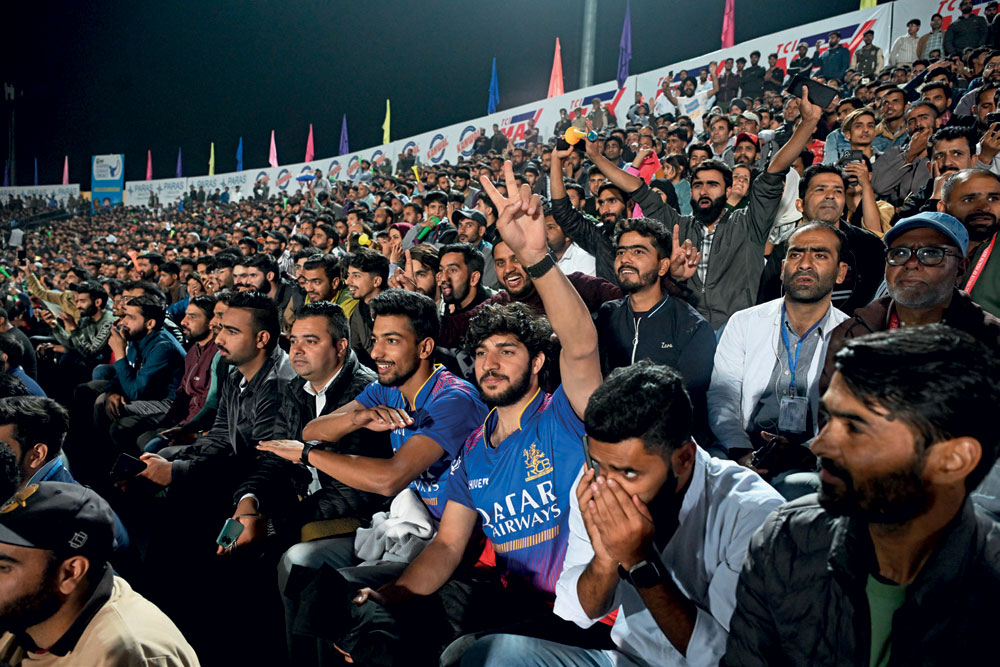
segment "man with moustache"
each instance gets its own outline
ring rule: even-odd
[[[968,169],[953,174],[944,185],[939,209],[956,217],[965,227],[969,235],[969,247],[967,252],[969,272],[963,279],[962,288],[971,298],[987,312],[1000,317],[1000,260],[991,261],[999,227],[997,221],[1000,214],[1000,176],[990,171],[982,169]]]
[[[603,373],[647,359],[674,368],[680,372],[695,408],[695,431],[699,436],[706,435],[705,395],[711,379],[713,358],[715,351],[715,336],[708,322],[686,301],[668,294],[663,290],[661,279],[669,271],[671,235],[661,222],[647,218],[630,218],[619,223],[616,234],[616,267],[619,285],[626,297],[603,303],[596,318]]]
[[[484,237],[489,225],[486,217],[483,212],[472,208],[460,208],[452,213],[451,220],[458,231],[457,238],[460,243],[469,243],[482,254],[484,259],[484,267],[482,275],[482,284],[491,289],[497,289],[499,285],[493,264],[492,253],[493,244],[487,241]]]
[[[206,295],[192,298],[186,307],[185,316],[180,325],[190,346],[184,358],[184,372],[176,396],[167,411],[156,424],[156,430],[150,431],[138,437],[136,444],[145,451],[155,451],[170,444],[179,445],[192,443],[198,432],[211,426],[218,402],[218,351],[211,325],[217,303],[216,297]]]
[[[921,212],[936,212],[944,184],[951,175],[961,170],[976,166],[978,134],[973,128],[962,126],[949,126],[936,130],[928,140],[927,155],[930,165],[930,177],[921,189],[910,192],[897,212],[897,219],[911,217]]]
[[[842,282],[849,268],[843,257],[848,239],[838,228],[823,222],[811,222],[797,228],[790,237],[781,275],[784,297],[739,312],[731,318],[716,351],[708,402],[709,422],[719,444],[736,461],[755,468],[769,480],[789,471],[815,469],[815,458],[803,445],[818,432],[818,385],[831,333],[848,316],[831,305],[834,286]]]
[[[889,295],[856,310],[851,318],[840,324],[831,336],[824,372],[820,384],[821,393],[829,386],[835,370],[835,354],[850,339],[885,330],[939,323],[970,334],[996,353],[1000,351],[1000,319],[983,310],[966,292],[960,290],[968,271],[967,255],[969,234],[965,226],[953,216],[943,212],[930,212],[901,220],[883,237],[886,247],[885,280]]]
[[[310,304],[325,301],[339,305],[349,320],[359,302],[351,294],[348,287],[343,284],[341,276],[342,260],[333,254],[319,254],[306,259],[302,268],[302,284]]]
[[[759,281],[764,264],[762,260],[766,243],[781,201],[785,173],[809,142],[823,111],[809,101],[807,90],[803,87],[801,103],[802,119],[789,140],[773,157],[766,170],[756,178],[750,190],[748,207],[730,212],[724,207],[732,185],[732,172],[728,165],[716,160],[706,160],[694,168],[691,179],[692,216],[682,216],[663,202],[642,179],[616,168],[601,157],[588,142],[587,156],[641,208],[645,216],[661,220],[669,229],[678,225],[673,237],[691,239],[693,252],[700,250],[700,260],[694,273],[686,275],[680,269],[674,279],[687,281],[695,306],[718,334],[732,314],[753,304],[756,296],[754,285]]]
[[[905,144],[888,148],[872,166],[872,185],[878,197],[896,206],[900,206],[909,195],[922,189],[930,178],[930,172],[928,168],[927,151],[930,139],[938,127],[938,111],[934,105],[925,101],[919,101],[910,105],[905,111]]]
[[[969,496],[997,460],[998,439],[994,416],[1000,396],[1000,365],[994,352],[968,335],[940,324],[882,332],[850,341],[835,357],[835,372],[822,400],[827,422],[811,446],[822,465],[820,492],[787,504],[772,514],[752,539],[736,592],[736,605],[723,664],[732,667],[803,664],[905,665],[980,664],[995,652],[996,599],[1000,592],[1000,533],[992,519],[975,511]]]

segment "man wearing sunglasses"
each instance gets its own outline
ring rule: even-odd
[[[834,357],[849,339],[875,332],[940,322],[970,334],[995,351],[1000,351],[1000,319],[986,312],[972,300],[968,293],[960,291],[969,265],[966,257],[969,241],[967,228],[956,218],[944,212],[927,212],[901,220],[885,234],[886,254],[885,277],[889,295],[856,310],[851,318],[843,322],[833,331],[827,352],[825,368],[820,383],[820,394],[826,391],[834,372]]]

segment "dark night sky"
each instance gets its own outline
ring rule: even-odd
[[[467,2],[375,0],[348,3],[311,0],[293,2],[220,0],[159,2],[105,0],[99,3],[18,3],[0,46],[0,77],[24,90],[17,111],[17,184],[31,184],[33,157],[38,157],[41,184],[60,181],[64,154],[70,156],[70,181],[89,185],[89,155],[124,152],[127,180],[145,178],[146,149],[152,149],[154,178],[173,177],[178,146],[183,148],[185,176],[206,174],[210,140],[216,143],[216,173],[234,171],[236,142],[243,135],[246,169],[266,165],[270,131],[274,129],[281,163],[302,161],[309,122],[314,125],[317,158],[336,154],[342,113],[347,113],[352,151],[379,143],[386,96],[391,98],[393,140],[485,114],[492,56],[497,56],[502,110],[545,97],[556,36],[561,40],[566,91],[578,86],[583,0],[506,0],[502,2]],[[632,73],[642,72],[719,48],[724,0],[632,0]],[[736,42],[857,9],[859,0],[812,2],[736,0]],[[614,79],[625,0],[599,0],[595,82]]]

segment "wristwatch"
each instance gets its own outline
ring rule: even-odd
[[[300,458],[300,462],[304,465],[308,466],[310,465],[308,461],[309,454],[314,447],[316,443],[314,442],[307,442],[304,443]]]
[[[556,261],[551,253],[547,253],[544,258],[534,265],[524,267],[528,276],[534,280],[540,278],[556,265]]]
[[[662,580],[663,574],[661,570],[662,566],[655,560],[644,560],[634,565],[627,571],[620,563],[618,569],[620,578],[626,581],[637,588],[648,588],[654,586]]]

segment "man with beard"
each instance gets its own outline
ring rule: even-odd
[[[962,170],[950,177],[944,187],[942,200],[939,204],[939,209],[952,215],[962,222],[969,234],[969,246],[967,254],[971,271],[966,278],[962,289],[971,296],[972,300],[993,316],[1000,316],[1000,260],[990,263],[998,232],[997,220],[1000,215],[1000,178],[995,173],[982,169]]]
[[[452,463],[469,433],[482,423],[487,411],[473,386],[432,362],[439,323],[436,307],[428,297],[407,290],[388,289],[371,302],[375,315],[373,355],[377,364],[378,382],[372,382],[357,397],[344,406],[305,425],[301,439],[335,443],[363,428],[376,433],[388,433],[394,454],[389,459],[346,455],[293,440],[262,442],[259,448],[293,462],[301,462],[356,490],[392,497],[407,489],[428,511],[435,529],[442,518],[449,491]],[[382,585],[406,569],[407,562],[383,560],[365,567],[353,567],[360,562],[355,552],[353,535],[313,541],[286,554],[287,564],[316,570],[325,565],[336,568],[357,587]],[[289,598],[290,620],[295,618],[297,600]],[[281,592],[291,597],[291,589]]]
[[[798,171],[794,168],[789,170],[785,175],[784,188],[774,225],[769,236],[769,241],[773,244],[780,242],[787,234],[786,228],[799,219],[800,215],[796,207],[800,178]],[[742,131],[736,138],[733,152],[734,166],[745,166],[758,173],[767,167],[767,158],[762,154],[759,135]]]
[[[791,470],[815,470],[815,459],[803,445],[818,432],[818,384],[824,363],[826,346],[835,328],[849,317],[830,304],[835,286],[843,281],[849,268],[843,257],[848,239],[840,230],[824,222],[811,222],[796,229],[789,239],[781,275],[784,297],[734,314],[717,347],[708,398],[709,422],[721,448],[727,450],[729,457],[755,469],[778,486],[784,478],[774,479]]]
[[[6,633],[0,637],[0,660],[6,664],[95,665],[161,664],[173,667],[192,667],[200,664],[192,648],[169,618],[115,574],[108,562],[114,543],[114,516],[108,503],[91,490],[75,484],[59,482],[43,482],[24,489],[4,507],[0,520],[0,559],[4,564],[0,577],[0,624]]]
[[[588,141],[587,156],[641,208],[645,216],[659,220],[674,231],[674,245],[678,238],[686,238],[685,247],[691,242],[690,255],[683,258],[672,252],[671,275],[676,280],[686,280],[691,291],[692,303],[718,333],[734,312],[749,307],[754,301],[754,290],[747,285],[759,281],[763,267],[764,248],[781,202],[785,173],[809,142],[823,111],[809,101],[807,90],[803,87],[801,102],[802,119],[791,138],[773,157],[766,170],[756,178],[748,196],[750,201],[745,209],[730,212],[725,210],[726,200],[732,185],[732,171],[726,164],[715,160],[706,160],[693,169],[691,180],[692,216],[682,216],[662,201],[641,178],[615,168],[600,156]],[[689,261],[699,256],[701,261],[694,261],[695,271],[688,270]]]
[[[414,291],[432,299],[440,312],[443,308],[440,285],[437,278],[440,264],[440,254],[438,248],[431,244],[419,244],[404,253],[404,262],[388,281],[389,287]]]
[[[615,664],[716,665],[723,654],[727,630],[734,605],[738,569],[752,535],[782,499],[756,475],[730,463],[711,458],[691,437],[692,409],[677,371],[645,361],[615,371],[592,395],[585,414],[589,459],[570,496],[569,543],[556,590],[555,614],[583,628],[599,627],[613,613],[612,647],[593,648],[506,634],[485,637],[466,654],[466,663],[490,665],[610,665]]]
[[[1000,368],[995,353],[966,334],[939,324],[879,333],[852,341],[835,358],[836,372],[822,400],[828,420],[811,446],[822,466],[820,493],[786,505],[771,515],[751,541],[740,579],[724,664],[734,667],[785,664],[846,664],[897,665],[981,664],[994,650],[996,599],[1000,592],[1000,535],[993,520],[975,511],[969,496],[997,460],[998,439],[993,414],[1000,396]]]
[[[835,166],[821,164],[808,167],[800,184],[800,197],[797,204],[802,216],[800,224],[822,222],[835,227],[848,237],[842,253],[843,260],[848,266],[848,272],[833,293],[833,305],[847,314],[869,303],[881,284],[884,262],[884,246],[877,235],[868,230],[845,221],[847,190],[847,176],[841,169]],[[787,254],[787,241],[775,246],[770,255],[760,280],[758,303],[778,298],[781,294],[782,261]]]
[[[945,212],[924,213],[900,221],[888,231],[883,239],[886,245],[885,279],[888,289],[888,295],[856,310],[852,318],[841,324],[831,335],[825,370],[820,385],[821,393],[828,387],[834,372],[834,356],[847,340],[880,331],[906,326],[920,326],[939,322],[970,334],[996,353],[1000,348],[1000,320],[977,305],[967,293],[958,289],[965,281],[969,264],[966,258],[970,234],[959,220]]]
[[[986,19],[973,12],[973,0],[962,0],[960,4],[961,15],[953,20],[945,33],[943,43],[945,55],[950,56],[955,54],[962,55],[965,49],[970,48],[974,49],[985,44],[988,36],[989,26]]]
[[[930,173],[926,159],[929,140],[938,127],[938,112],[935,106],[925,101],[919,101],[909,106],[905,113],[906,143],[887,149],[873,166],[872,177],[872,184],[878,197],[887,201],[895,206],[899,206],[909,195],[922,189],[930,178]],[[886,98],[895,97],[893,93]]]
[[[355,603],[376,613],[385,610],[404,638],[421,635],[424,647],[438,650],[457,634],[514,624],[532,635],[592,645],[601,635],[586,633],[553,617],[550,606],[569,538],[568,511],[573,484],[584,464],[582,415],[591,394],[601,382],[597,335],[584,303],[547,252],[541,203],[526,184],[505,198],[484,178],[481,183],[501,212],[497,225],[504,240],[533,275],[547,312],[547,321],[522,305],[486,306],[472,320],[465,348],[475,357],[475,373],[482,397],[493,409],[468,437],[453,467],[440,529],[434,539],[398,579],[376,590],[362,589]],[[496,575],[480,576],[461,571],[462,557],[480,526],[490,542],[497,561]],[[560,366],[564,383],[551,395],[542,391],[540,376],[553,350],[552,333],[561,339]],[[358,640],[339,647],[361,662],[371,647],[361,631]],[[426,613],[429,601],[454,598],[444,618]],[[401,641],[389,650],[412,657],[416,647],[413,642]],[[482,665],[484,656],[475,645],[463,660]],[[509,183],[513,181],[512,164],[504,164]]]
[[[312,256],[305,260],[302,270],[302,284],[310,304],[325,301],[335,303],[341,307],[345,315],[349,320],[357,306],[358,300],[352,297],[346,285],[342,284],[341,270],[342,266],[341,259],[331,254],[322,254]]]
[[[720,88],[719,81],[716,74],[717,64],[713,60],[708,69],[708,74],[711,78],[711,83],[704,86],[700,93],[698,83],[693,77],[688,76],[681,82],[679,94],[675,96],[671,90],[668,81],[664,81],[664,86],[660,92],[663,99],[663,103],[658,99],[653,111],[658,117],[669,112],[675,117],[688,116],[694,123],[696,127],[700,126],[703,118],[710,109]]]
[[[467,310],[485,301],[492,293],[483,287],[482,280],[484,261],[482,254],[469,243],[455,243],[440,247],[438,281],[442,299],[450,312],[458,312]]]
[[[706,433],[705,395],[711,379],[713,358],[715,351],[715,336],[708,322],[689,303],[664,292],[661,279],[669,270],[672,239],[668,230],[658,221],[646,218],[630,218],[619,223],[616,233],[616,268],[619,286],[627,296],[602,304],[595,321],[599,336],[602,371],[606,374],[612,370],[645,359],[677,369],[684,379],[685,386],[695,407],[695,431],[699,436]]]
[[[457,238],[460,243],[469,243],[483,255],[484,261],[484,267],[482,275],[482,283],[490,289],[497,289],[499,285],[492,257],[492,243],[484,238],[489,226],[486,215],[482,211],[472,208],[460,208],[452,213],[451,220],[457,230]],[[483,195],[482,199],[489,199]],[[477,196],[480,191],[476,190]]]
[[[185,311],[185,317],[180,323],[189,347],[184,359],[184,372],[176,395],[165,415],[160,418],[155,429],[137,437],[137,445],[145,451],[156,451],[166,446],[188,444],[194,441],[199,431],[209,428],[214,418],[218,400],[218,351],[211,325],[217,303],[216,297],[206,295],[191,299]]]
[[[109,338],[109,345],[114,359],[112,379],[106,385],[93,406],[95,440],[89,444],[85,469],[94,474],[107,473],[119,453],[134,450],[137,437],[156,423],[168,410],[177,393],[183,373],[185,351],[178,341],[163,328],[165,305],[162,300],[145,294],[126,301],[124,316]],[[110,430],[111,444],[101,437]],[[86,476],[87,482],[95,483],[94,476]],[[74,459],[74,470],[80,470],[76,463]]]
[[[291,298],[294,288],[293,284],[282,280],[277,261],[268,254],[261,253],[242,257],[238,262],[238,266],[243,268],[242,280],[235,285],[238,291],[246,292],[253,291],[261,293],[272,299],[278,304],[279,312],[283,311],[288,302]]]
[[[136,261],[136,265],[139,275],[138,279],[155,283],[159,281],[160,267],[165,263],[165,259],[162,254],[154,252],[148,252],[139,256]]]
[[[911,217],[921,212],[936,212],[944,184],[951,175],[959,171],[976,166],[977,143],[980,135],[972,128],[959,126],[942,127],[934,132],[928,142],[927,154],[930,162],[930,173],[929,178],[922,188],[911,190],[897,213],[897,219]],[[988,137],[984,144],[984,150],[989,142]]]
[[[904,112],[906,108],[905,94],[902,89],[893,84],[883,84],[876,89],[876,95],[878,99],[878,108],[882,118],[876,128],[876,134],[875,141],[881,140],[886,143],[877,147],[884,152],[887,148],[903,146],[907,139],[907,126],[904,120]]]
[[[52,393],[58,398],[66,393],[59,390],[58,384],[66,383],[74,385],[86,380],[95,363],[100,359],[106,359],[107,343],[116,319],[109,305],[108,293],[97,281],[86,281],[75,285],[76,289],[72,293],[76,315],[72,316],[64,309],[64,317],[58,318],[49,310],[40,308],[34,310],[42,320],[50,324],[55,342],[66,350],[56,364],[59,382]],[[43,355],[53,349],[52,343],[44,343],[37,349]]]
[[[814,59],[814,63],[820,70],[816,73],[828,80],[833,79],[843,81],[844,75],[850,64],[851,52],[840,43],[841,37],[840,32],[834,31],[828,35],[828,48]]]
[[[961,97],[955,107],[954,115],[959,116],[976,116],[977,124],[980,130],[985,130],[985,114],[989,112],[984,108],[980,109],[984,104],[990,111],[994,111],[994,103],[993,94],[1000,79],[1000,53],[993,52],[986,61],[982,72],[980,85],[971,89]]]

